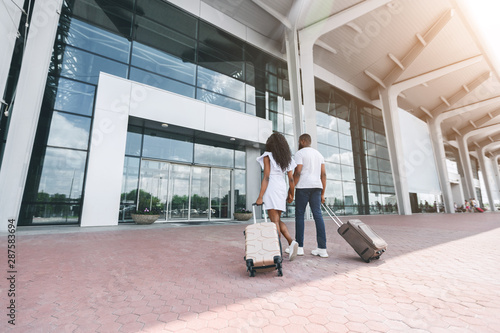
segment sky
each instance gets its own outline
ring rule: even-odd
[[[497,70],[500,70],[500,22],[499,18],[500,14],[500,1],[496,0],[461,0],[461,2],[467,10],[467,14],[472,20],[471,24],[476,27],[481,36],[480,37],[483,41],[484,46],[492,61]]]

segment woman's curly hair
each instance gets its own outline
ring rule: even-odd
[[[292,157],[291,156],[291,152],[288,143],[283,135],[279,133],[275,132],[267,139],[265,150],[272,153],[274,159],[278,165],[284,173],[291,162]]]

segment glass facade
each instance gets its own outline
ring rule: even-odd
[[[20,214],[20,225],[43,223],[79,223],[90,138],[96,88],[100,71],[146,84],[209,103],[264,118],[273,119],[277,130],[285,129],[291,134],[291,117],[285,118],[284,96],[288,95],[286,63],[170,4],[160,0],[134,0],[97,2],[89,0],[65,0],[63,6],[48,75],[44,98]],[[227,167],[231,164],[244,169],[244,155],[219,149],[207,143],[190,141],[189,137],[173,137],[152,136],[131,131],[128,135],[125,181],[125,187],[128,193],[139,174],[140,164],[133,157],[174,161],[178,163],[191,163],[195,161],[208,165]],[[235,204],[241,207],[246,190],[239,188]],[[235,171],[235,179],[241,184],[242,171]]]
[[[327,176],[326,203],[339,215],[397,213],[397,208],[386,138],[380,110],[369,105],[335,88],[320,80],[316,80],[316,109],[318,150],[324,156]]]
[[[103,2],[66,0],[63,5],[55,42],[20,214],[19,225],[43,223],[79,223],[91,134],[95,95],[100,72],[105,72],[219,106],[271,120],[273,130],[285,134],[292,151],[296,150],[286,62],[276,58],[241,40],[161,0],[111,0]],[[130,210],[155,197],[163,204],[166,219],[203,218],[230,218],[231,200],[235,203],[235,208],[245,208],[246,194],[245,152],[236,147],[224,147],[209,137],[202,140],[186,129],[175,132],[153,130],[147,126],[131,127],[128,132],[121,204],[119,220],[128,220]],[[342,214],[364,214],[393,211],[394,193],[380,112],[319,81],[317,94],[318,106],[318,147],[327,162],[329,204]],[[163,192],[153,193],[147,189],[147,178],[164,177],[167,173],[172,181],[164,184],[176,197],[165,196]],[[148,173],[145,161],[159,161],[166,164]],[[221,180],[230,175],[232,189]],[[293,215],[293,206],[289,206],[288,215]],[[208,183],[207,191],[200,189]]]

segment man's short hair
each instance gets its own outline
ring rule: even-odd
[[[299,141],[302,141],[307,144],[310,145],[312,140],[311,141],[311,136],[309,134],[305,133],[301,135],[300,134]]]

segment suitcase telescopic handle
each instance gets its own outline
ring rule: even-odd
[[[322,204],[322,206],[327,213],[330,217],[337,225],[339,228],[343,223],[340,219],[333,211],[331,208],[324,204]]]
[[[264,206],[264,202],[261,204],[253,203],[252,206],[253,212],[254,224],[256,224],[256,223],[255,206],[262,206],[263,213],[265,222],[267,223],[268,221],[267,222],[267,217],[266,212]]]

